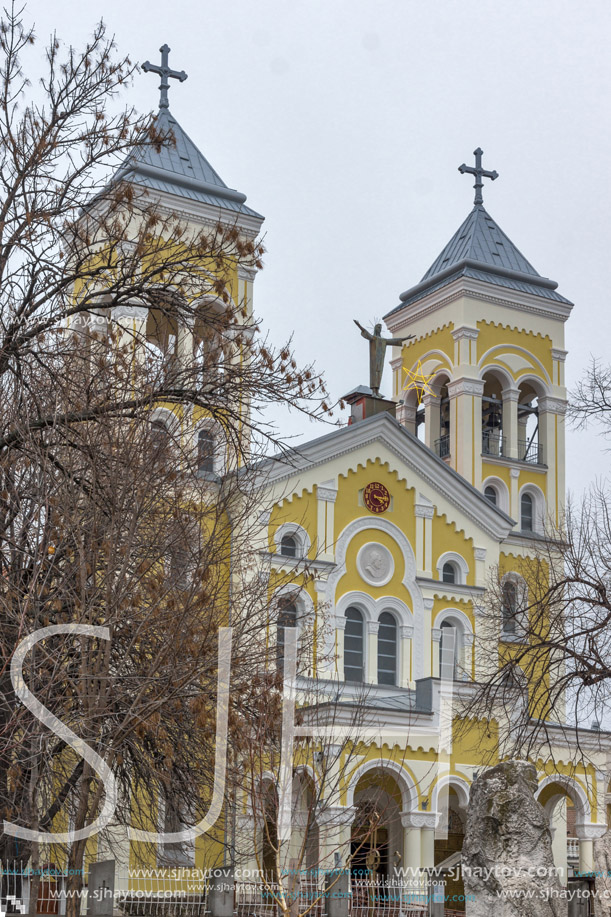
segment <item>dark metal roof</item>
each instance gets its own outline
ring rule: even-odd
[[[476,205],[424,275],[420,283],[400,295],[401,304],[387,314],[390,315],[431,292],[444,286],[461,276],[469,277],[570,305],[570,301],[556,292],[557,284],[547,278],[542,277],[499,227],[482,205]]]
[[[165,136],[173,136],[175,142],[165,145],[157,151],[152,145],[135,151],[126,159],[114,178],[127,180],[143,186],[257,218],[264,218],[245,204],[246,195],[229,188],[167,109],[161,108],[156,118],[156,128]]]

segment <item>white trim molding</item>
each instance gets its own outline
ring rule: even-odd
[[[440,581],[442,581],[443,572],[443,568],[446,563],[452,563],[460,576],[455,582],[460,585],[466,585],[469,573],[469,567],[465,559],[459,553],[452,551],[448,551],[439,556],[436,567]],[[453,585],[449,583],[445,585]]]

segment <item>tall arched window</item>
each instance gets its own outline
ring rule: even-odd
[[[458,657],[459,659],[459,634],[458,629],[451,621],[443,621],[440,628],[441,633],[439,659],[440,661],[440,677],[448,674],[443,669],[443,664],[449,661],[445,658],[451,648],[453,648],[453,654],[451,658],[451,678],[456,680]]]
[[[214,472],[214,448],[215,444],[214,437],[209,430],[200,430],[198,434],[198,471],[203,472]]]
[[[502,624],[502,630],[504,634],[511,635],[515,635],[517,631],[516,623],[516,616],[518,609],[518,588],[516,583],[508,580],[502,584],[501,608]]]
[[[363,682],[364,676],[364,664],[363,615],[357,608],[351,607],[346,610],[346,626],[344,636],[344,681]]]
[[[442,573],[442,580],[444,583],[455,584],[457,581],[457,573],[455,565],[451,562],[447,562],[443,564]]]
[[[395,685],[397,681],[397,625],[394,616],[388,612],[383,612],[379,618],[378,645],[378,684]]]
[[[165,461],[167,459],[170,445],[170,433],[166,424],[161,420],[153,420],[151,423],[151,441],[155,460]]]
[[[279,672],[284,672],[284,666],[285,628],[296,628],[297,620],[297,609],[294,603],[288,601],[282,604],[279,615],[277,629],[277,641],[276,658],[277,668]]]
[[[521,527],[522,531],[528,531],[532,532],[534,529],[534,501],[532,495],[527,492],[522,494],[521,499]]]
[[[499,505],[498,504],[498,497],[496,489],[493,486],[489,485],[484,489],[484,495],[489,502],[495,506]]]
[[[281,540],[280,552],[283,556],[290,557],[297,557],[297,539],[292,535],[284,535]]]

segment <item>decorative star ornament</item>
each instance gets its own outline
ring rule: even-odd
[[[425,374],[420,360],[418,360],[415,369],[411,370],[404,369],[405,379],[403,386],[404,391],[416,390],[418,407],[422,402],[424,394],[434,395],[435,394],[430,384],[436,374]]]

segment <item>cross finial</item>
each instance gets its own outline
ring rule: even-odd
[[[161,57],[161,66],[151,64],[147,59],[142,65],[142,71],[156,73],[161,75],[159,108],[169,108],[168,94],[169,84],[169,78],[175,78],[182,82],[187,79],[187,75],[185,71],[175,71],[170,68],[168,61],[170,49],[168,45],[165,44],[160,47]]]
[[[482,194],[483,182],[483,176],[494,180],[498,177],[497,171],[487,171],[482,168],[482,160],[483,150],[479,147],[474,151],[475,161],[475,167],[468,166],[464,163],[458,167],[459,171],[463,174],[467,173],[475,176],[476,180],[474,185],[475,191],[474,205],[483,205],[483,198]]]

